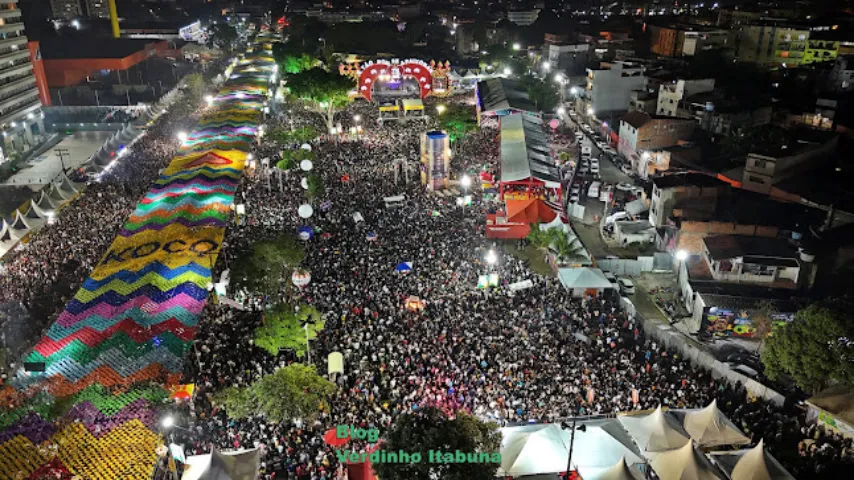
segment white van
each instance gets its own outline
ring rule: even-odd
[[[590,155],[592,154],[592,150],[591,146],[588,142],[587,144],[582,144],[581,149],[581,155]]]
[[[591,197],[596,198],[599,196],[600,186],[600,182],[596,181],[595,181],[590,184],[588,192],[588,197]]]

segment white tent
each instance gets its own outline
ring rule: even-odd
[[[555,424],[542,425],[542,424],[502,428],[501,432],[503,436],[501,451],[502,463],[498,473],[502,475],[515,476],[562,472],[566,470],[570,444],[572,444],[572,467],[580,472],[602,470],[612,467],[618,460],[625,459],[630,466],[645,462],[632,444],[630,439],[615,420],[585,422],[585,431],[576,430],[574,444],[571,438],[571,432]]]
[[[652,468],[661,480],[717,480],[725,477],[719,475],[717,469],[701,454],[695,450],[693,442],[689,441],[683,447],[673,450],[650,454],[651,459],[650,464]]]
[[[572,454],[573,467],[583,471],[589,468],[605,468],[613,466],[616,462],[622,458],[630,465],[645,463],[640,451],[635,448],[630,438],[621,427],[618,421],[612,419],[605,422],[595,422],[586,424],[586,431],[576,431]],[[567,438],[569,438],[569,432],[566,432]]]
[[[257,477],[260,465],[260,451],[258,448],[234,452],[220,452],[213,448],[212,454],[191,456],[186,458],[187,462],[181,480],[253,480]]]
[[[683,428],[701,448],[714,447],[726,445],[746,445],[751,441],[733,424],[725,416],[716,406],[714,399],[711,404],[702,409],[682,410],[673,412],[676,417],[681,418]]]
[[[550,424],[538,424],[504,428],[499,430],[502,434],[501,457],[502,462],[498,470],[498,474],[504,476],[515,476],[562,472],[566,470],[569,448],[569,439],[558,425]]]
[[[41,190],[39,199],[35,203],[41,210],[46,212],[55,211],[59,206],[48,196],[46,190]]]
[[[584,480],[642,480],[644,477],[642,473],[636,469],[629,466],[626,462],[625,458],[621,458],[616,465],[606,468],[591,468],[579,469],[580,474]]]
[[[664,414],[660,406],[651,414],[640,416],[621,416],[617,418],[643,452],[661,452],[680,448],[690,442],[688,436],[681,428],[675,419]]]
[[[754,448],[734,451],[718,452],[711,452],[710,459],[733,480],[794,480],[794,476],[788,473],[782,465],[772,456],[764,450],[764,444],[762,439]]]

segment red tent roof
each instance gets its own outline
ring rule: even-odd
[[[541,200],[537,199],[529,199],[525,200],[506,200],[506,217],[508,222],[527,223],[532,223],[539,222],[548,223],[554,220],[557,214]]]

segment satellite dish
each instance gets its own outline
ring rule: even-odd
[[[308,151],[312,151],[312,146],[306,143],[301,145],[301,149],[304,150]]]
[[[302,188],[307,190],[308,188],[308,181],[306,177],[302,178],[301,183],[300,183]]]
[[[313,163],[309,160],[305,160],[301,161],[300,166],[301,170],[306,171],[311,171],[313,168]]]

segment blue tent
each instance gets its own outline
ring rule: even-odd
[[[402,273],[406,273],[412,270],[412,262],[401,262],[396,266],[395,271]]]

